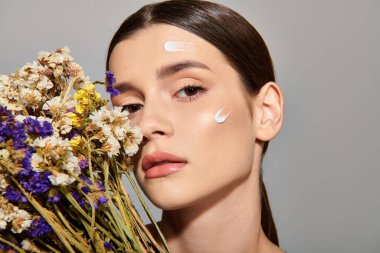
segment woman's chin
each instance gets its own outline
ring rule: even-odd
[[[163,210],[169,211],[181,209],[186,207],[190,205],[191,204],[184,199],[175,199],[168,197],[164,199],[160,198],[150,198],[149,196],[149,198],[154,205],[159,208]]]

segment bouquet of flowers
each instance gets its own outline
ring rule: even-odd
[[[139,128],[130,126],[127,112],[118,107],[111,109],[107,108],[108,100],[103,98],[95,89],[95,84],[103,84],[112,97],[119,92],[111,86],[116,81],[112,73],[106,72],[106,82],[88,82],[80,65],[74,62],[67,48],[61,48],[53,52],[41,52],[37,60],[24,66],[10,75],[0,75],[0,252],[164,252],[168,251],[165,241],[134,183],[131,177],[131,156],[137,153],[143,135]],[[160,248],[141,220],[130,199],[122,183],[123,175],[131,183],[163,242],[164,249]]]

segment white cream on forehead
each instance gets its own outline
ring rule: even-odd
[[[221,109],[215,113],[215,114],[214,118],[216,122],[220,124],[225,122],[230,114],[231,112],[228,113],[224,115],[222,115],[223,108]]]
[[[169,52],[186,51],[194,51],[195,49],[195,47],[194,43],[190,42],[178,41],[166,41],[163,46],[165,51]]]

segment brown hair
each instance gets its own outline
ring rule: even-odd
[[[221,51],[234,69],[240,74],[240,78],[246,89],[249,94],[256,95],[264,84],[270,81],[275,81],[274,71],[271,58],[265,43],[262,38],[252,25],[244,18],[234,11],[222,5],[210,2],[197,0],[171,0],[148,5],[143,7],[125,20],[118,29],[110,43],[107,58],[106,67],[108,71],[110,55],[113,49],[119,42],[130,36],[139,30],[152,24],[167,24],[179,27],[192,33],[208,41]],[[279,245],[275,224],[272,216],[268,198],[262,176],[262,167],[260,173],[261,217],[261,225],[265,234],[274,244]],[[263,149],[263,157],[267,149],[269,142],[265,142]]]

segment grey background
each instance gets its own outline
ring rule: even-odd
[[[342,0],[330,1],[293,0],[283,1],[266,0],[238,1],[218,1],[236,10],[248,19],[263,36],[271,52],[275,65],[278,82],[285,96],[285,119],[282,131],[271,143],[264,164],[264,175],[282,247],[290,253],[350,252],[373,253],[380,252],[380,211],[379,160],[380,140],[378,132],[380,128],[378,95],[380,91],[377,75],[380,70],[380,2],[375,0],[347,1]],[[102,80],[107,46],[115,30],[127,16],[149,1],[76,1],[72,0],[60,1],[2,1],[0,5],[0,73],[9,74],[27,62],[31,62],[41,50],[53,50],[58,47],[68,46],[77,62],[82,65],[92,80]],[[160,219],[160,210],[154,209],[155,218]]]

